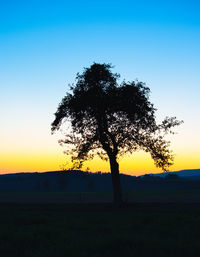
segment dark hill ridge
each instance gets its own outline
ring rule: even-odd
[[[6,192],[10,191],[15,192],[20,191],[24,192],[31,191],[55,191],[78,192],[87,192],[110,191],[112,190],[111,176],[110,173],[102,173],[100,172],[94,173],[79,171],[58,171],[39,173],[22,173],[8,174],[0,175],[0,192]],[[121,179],[122,188],[124,191],[128,191],[138,189],[171,189],[200,188],[200,169],[196,170],[185,170],[177,172],[172,172],[156,174],[150,174],[137,177],[123,174],[120,175]]]
[[[53,175],[53,174],[56,175],[66,173],[66,172],[71,173],[76,176],[77,175],[84,174],[82,173],[89,175],[87,174],[94,175],[100,175],[98,174],[104,175],[111,174],[109,173],[105,173],[97,172],[95,173],[85,172],[77,170],[72,170],[74,171],[50,171],[41,173],[39,172],[30,173],[26,172],[14,173],[4,174],[0,174],[0,178],[3,177],[19,177],[29,177],[40,174]],[[165,177],[169,174],[175,174],[179,176],[179,177],[192,178],[196,179],[198,176],[200,180],[200,169],[188,169],[184,170],[176,171],[157,173],[153,173],[147,174],[153,176]],[[132,175],[128,175],[121,173],[122,176],[134,177],[136,177]],[[145,175],[142,175],[138,177],[142,177]]]
[[[187,178],[196,179],[200,179],[200,169],[185,169],[187,170],[183,170],[171,172],[162,173],[154,174],[149,174],[155,176],[159,176],[164,177],[169,174],[175,174],[179,176],[180,177]]]

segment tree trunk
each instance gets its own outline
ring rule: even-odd
[[[117,163],[115,155],[113,158],[113,156],[109,158],[110,160],[110,166],[112,179],[113,193],[113,200],[115,205],[120,206],[122,205],[122,194],[120,182],[119,168],[119,164]]]

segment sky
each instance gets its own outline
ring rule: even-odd
[[[0,0],[0,134],[0,173],[27,172],[38,172],[58,170],[63,168],[65,163],[69,163],[69,157],[63,154],[64,149],[58,143],[58,139],[62,138],[62,134],[51,135],[51,124],[59,103],[69,89],[69,84],[74,83],[77,72],[82,72],[84,67],[89,67],[93,62],[106,63],[111,63],[115,66],[113,72],[121,73],[121,79],[143,81],[151,90],[150,99],[157,109],[157,120],[161,121],[166,116],[175,116],[180,120],[184,120],[184,124],[176,129],[177,134],[169,137],[175,157],[174,165],[170,168],[172,171],[184,169],[200,169],[200,100],[200,14],[200,2],[196,0],[171,0],[109,1],[61,1],[39,0],[30,1],[10,0],[5,1]],[[126,156],[119,160],[121,172],[134,175],[162,171],[155,167],[149,155],[142,152],[138,152],[130,156]],[[91,171],[109,171],[109,164],[96,158],[91,162],[87,162],[83,168],[89,167]]]

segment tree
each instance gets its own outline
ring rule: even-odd
[[[66,132],[65,138],[59,144],[68,146],[66,153],[71,155],[74,167],[81,168],[84,161],[92,158],[97,154],[104,160],[109,160],[113,187],[114,202],[118,205],[122,203],[118,158],[122,155],[128,153],[132,153],[137,150],[140,149],[150,153],[157,167],[161,167],[163,171],[167,171],[169,166],[173,164],[173,156],[169,148],[169,142],[164,139],[166,133],[174,133],[170,130],[181,123],[175,117],[165,118],[161,124],[156,124],[155,112],[156,110],[153,105],[149,100],[150,89],[146,87],[144,83],[136,81],[118,83],[119,74],[111,72],[112,66],[109,64],[102,64],[94,63],[91,67],[85,68],[82,74],[77,73],[76,84],[70,85],[71,93],[67,93],[59,105],[52,126],[52,132],[61,128],[64,121],[71,125]]]

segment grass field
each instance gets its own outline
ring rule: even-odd
[[[149,256],[160,257],[174,257],[179,256],[184,257],[195,257],[200,256],[200,204],[177,204],[141,203],[128,205],[124,209],[116,210],[109,204],[72,204],[65,205],[61,204],[53,205],[47,204],[41,205],[16,205],[14,204],[0,205],[0,256],[5,257],[65,257],[63,256],[76,257],[88,256],[95,257],[110,257],[114,256],[125,257],[145,257]]]
[[[0,203],[19,203],[23,204],[28,203],[28,204],[47,203],[55,204],[82,203],[112,203],[112,192],[74,192],[52,191],[42,191],[38,192],[0,192]],[[136,202],[193,202],[200,203],[200,188],[175,189],[171,189],[138,189],[130,191],[123,192],[123,197],[124,201],[129,203]]]

